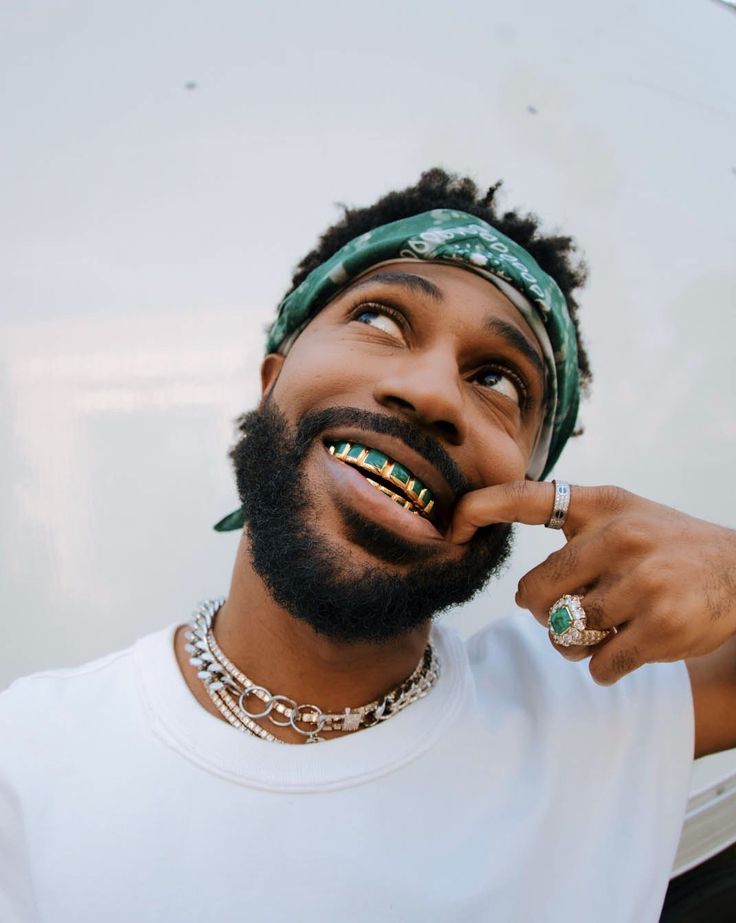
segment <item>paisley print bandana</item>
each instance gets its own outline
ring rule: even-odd
[[[498,287],[515,305],[535,334],[541,346],[547,372],[547,403],[545,416],[527,474],[534,479],[545,478],[557,460],[576,423],[580,394],[577,347],[575,331],[564,296],[555,281],[543,271],[528,252],[480,218],[460,211],[445,209],[436,209],[375,228],[352,240],[314,270],[281,303],[267,339],[267,352],[286,352],[306,324],[333,298],[366,271],[384,263],[414,259],[437,263],[449,263],[479,274]],[[242,515],[237,511],[214,526],[219,532],[242,527]]]

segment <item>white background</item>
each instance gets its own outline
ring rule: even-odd
[[[235,416],[255,401],[264,330],[297,262],[338,214],[334,203],[366,204],[436,164],[473,175],[484,186],[504,177],[506,205],[531,210],[579,239],[591,268],[582,316],[595,373],[593,397],[582,409],[586,435],[570,444],[557,470],[572,482],[617,484],[709,519],[736,526],[734,381],[736,196],[736,13],[713,0],[509,2],[246,2],[239,0],[104,3],[5,2],[0,13],[0,97],[2,206],[0,210],[0,582],[2,597],[1,686],[30,671],[82,662],[186,616],[197,599],[226,592],[239,533],[218,536],[210,525],[238,504],[226,456]],[[451,619],[466,632],[513,608],[514,584],[560,540],[542,528],[524,530],[508,575]]]

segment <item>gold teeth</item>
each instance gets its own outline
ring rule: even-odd
[[[342,461],[378,475],[398,488],[401,495],[368,478],[369,482],[407,510],[429,516],[435,504],[431,490],[427,487],[411,472],[398,462],[378,450],[356,443],[343,441],[329,444],[329,452]]]
[[[401,496],[370,478],[366,478],[367,482],[376,488],[405,509],[415,515],[420,515],[420,512],[412,501]]]

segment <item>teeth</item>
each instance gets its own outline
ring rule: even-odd
[[[431,491],[421,481],[402,465],[378,450],[367,447],[361,444],[342,441],[329,444],[329,451],[337,458],[351,465],[376,474],[398,488],[400,492],[395,492],[371,479],[366,478],[372,485],[411,512],[418,512],[425,516],[430,514],[434,506],[434,499]]]
[[[394,492],[370,478],[366,478],[369,484],[370,484],[408,511],[415,515],[420,515],[419,509],[416,506],[412,501]]]

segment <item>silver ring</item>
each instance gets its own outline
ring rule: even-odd
[[[299,705],[296,709],[292,710],[290,717],[290,726],[297,732],[305,736],[313,736],[319,733],[324,727],[326,721],[326,717],[317,706],[309,704],[307,705]],[[300,713],[307,710],[317,713],[318,717],[316,722],[317,726],[312,730],[306,731],[299,727],[296,722],[300,720]]]
[[[569,483],[563,480],[553,480],[555,491],[553,507],[550,517],[545,526],[551,529],[562,529],[565,523],[570,505],[571,493],[571,487]]]
[[[297,703],[289,697],[284,695],[271,695],[271,703],[274,707],[274,711],[279,712],[275,707],[277,702],[280,702],[293,712],[293,710],[297,708]],[[271,723],[279,727],[286,727],[290,725],[291,721],[290,715],[285,721],[278,721],[272,712],[269,716]]]
[[[252,719],[262,718],[270,714],[274,703],[269,699],[264,710],[258,712],[250,712],[245,705],[244,702],[250,695],[255,694],[259,691],[264,693],[270,697],[270,693],[264,687],[256,685],[252,685],[243,689],[238,699],[239,706],[245,714]]]
[[[556,601],[549,609],[548,626],[550,637],[554,643],[567,647],[572,645],[581,646],[592,646],[598,644],[610,635],[616,633],[616,628],[599,630],[586,629],[587,620],[580,596],[568,594]]]

